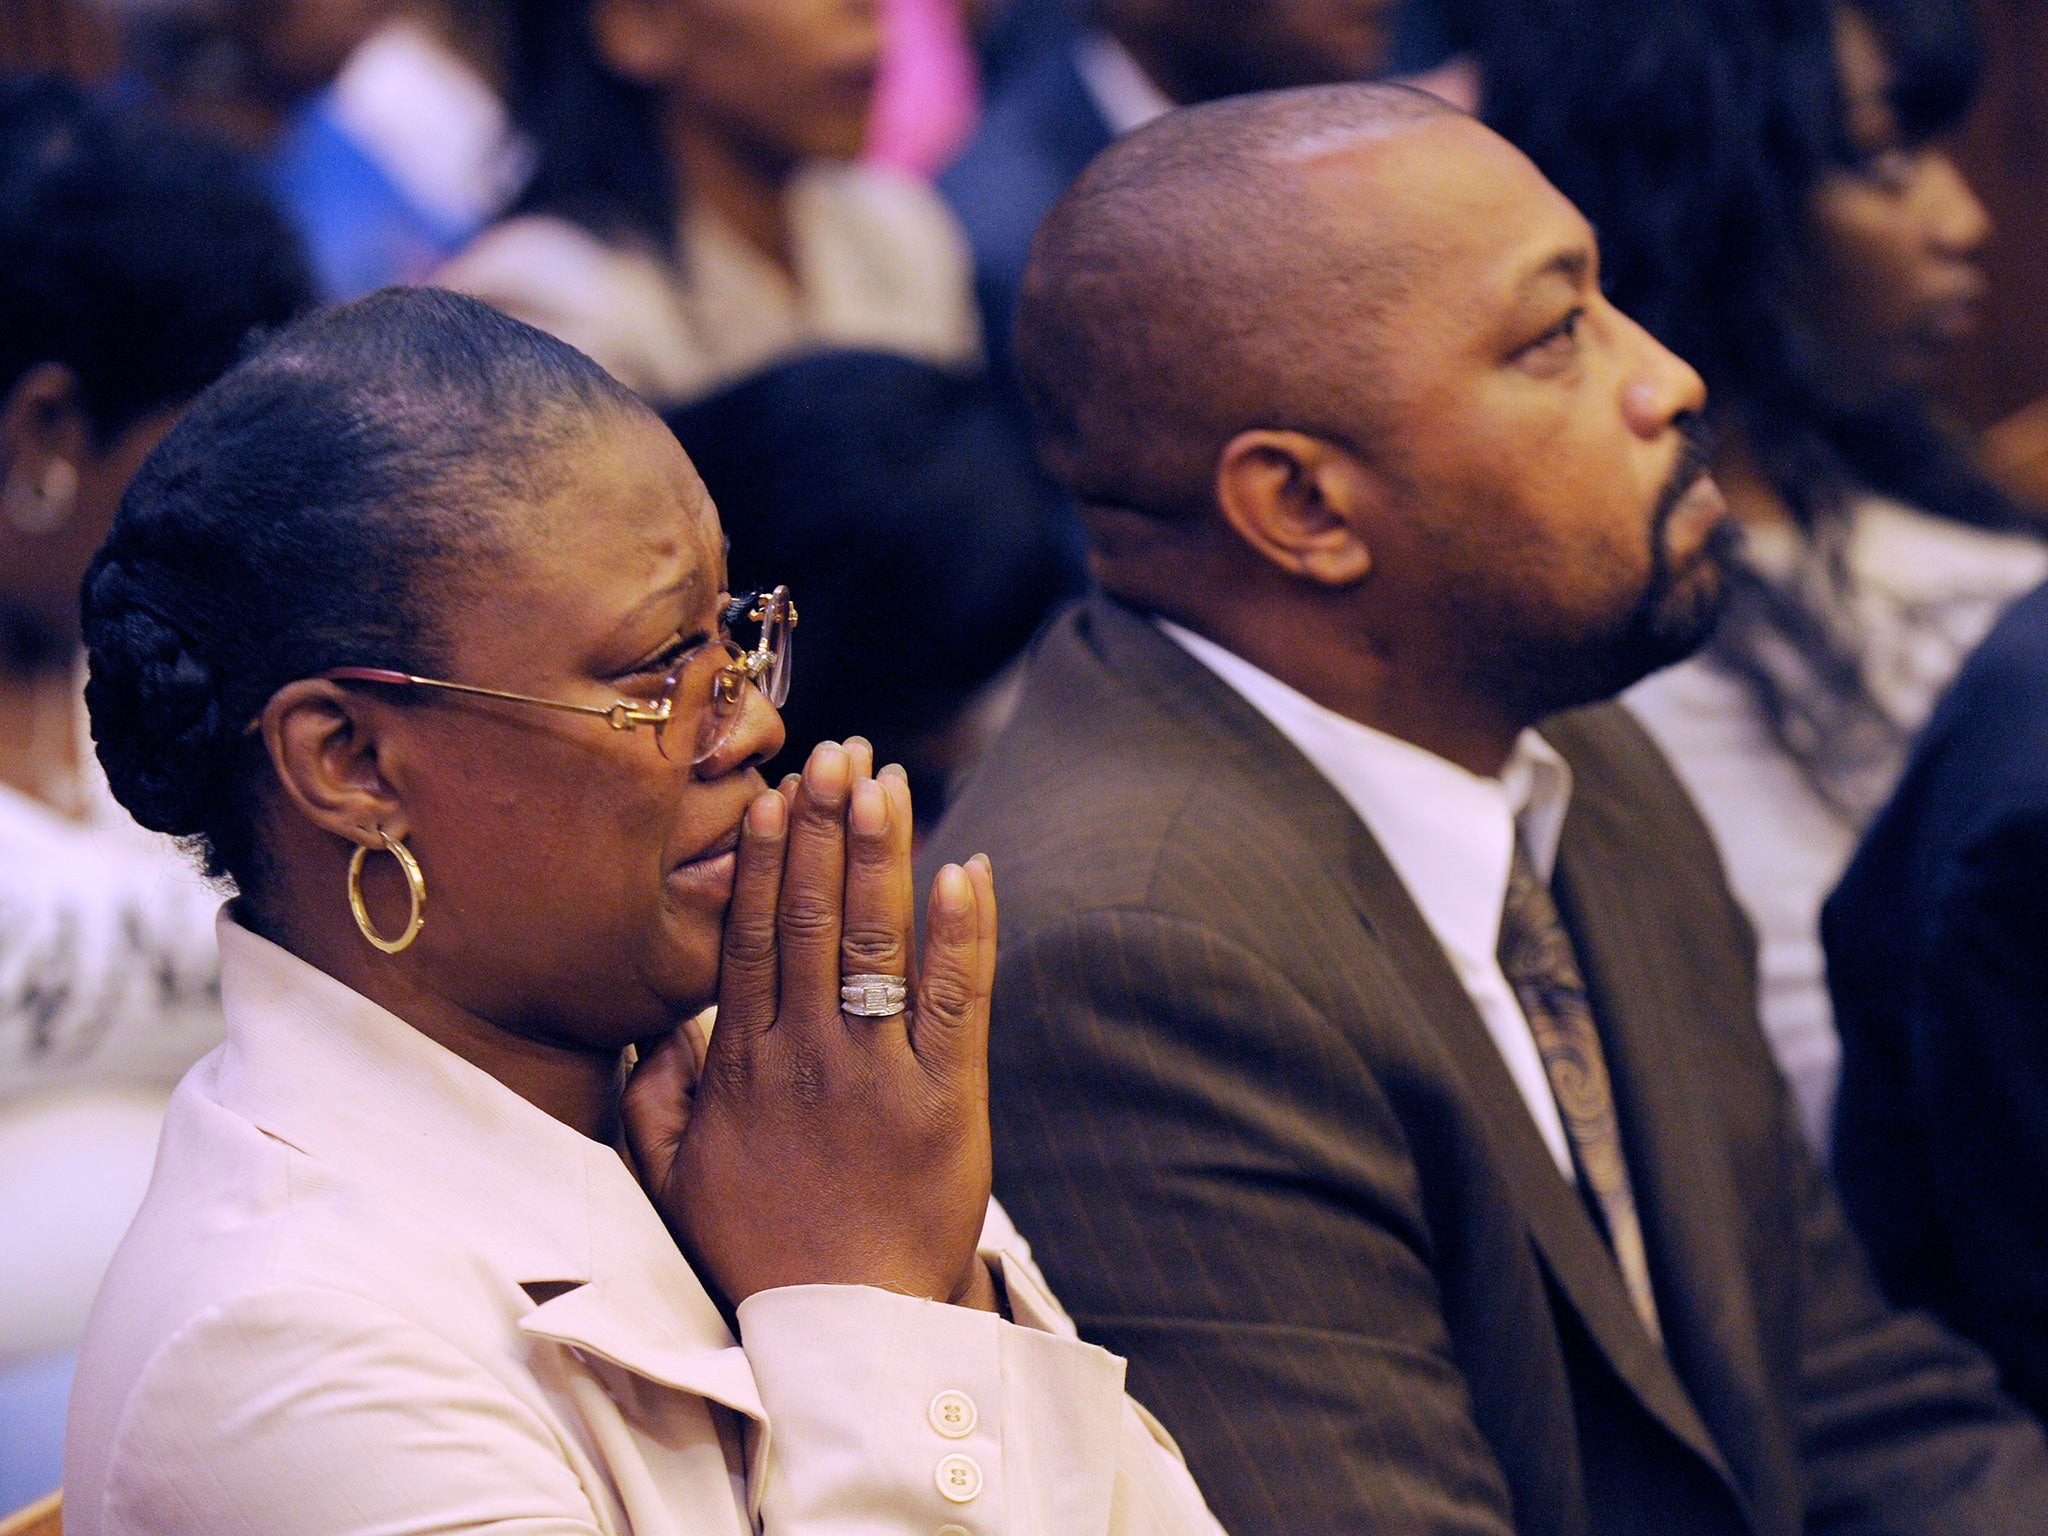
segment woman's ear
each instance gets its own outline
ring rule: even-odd
[[[1216,474],[1216,495],[1224,518],[1241,539],[1278,568],[1331,588],[1363,581],[1374,566],[1368,532],[1384,499],[1384,487],[1372,470],[1346,449],[1320,438],[1293,431],[1258,429],[1239,433],[1221,451]]]
[[[405,803],[388,774],[392,740],[380,726],[390,718],[390,708],[353,694],[332,682],[309,678],[289,684],[272,696],[259,720],[261,733],[283,792],[300,813],[317,826],[348,842],[374,844],[378,829],[402,839],[408,831]]]
[[[34,535],[52,532],[69,520],[77,505],[81,470],[93,446],[77,378],[66,365],[46,361],[28,368],[0,401],[0,512],[18,532]]]

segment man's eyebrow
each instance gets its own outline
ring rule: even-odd
[[[1593,256],[1589,248],[1576,246],[1556,252],[1522,277],[1517,286],[1520,293],[1525,296],[1533,289],[1546,281],[1561,279],[1576,287],[1583,286],[1591,272]]]

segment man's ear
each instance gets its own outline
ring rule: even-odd
[[[1239,537],[1275,566],[1330,588],[1355,584],[1369,575],[1374,561],[1367,533],[1385,494],[1377,476],[1352,453],[1324,439],[1293,431],[1258,429],[1238,433],[1222,450],[1216,472],[1216,495],[1223,516]]]
[[[681,29],[660,0],[598,0],[591,10],[588,23],[596,51],[607,67],[629,81],[642,86],[659,86],[670,78],[677,64],[675,53]]]
[[[345,841],[377,847],[379,830],[401,839],[409,830],[405,804],[389,773],[393,741],[379,727],[390,719],[392,710],[326,681],[311,679],[289,683],[272,697],[260,718],[261,734],[281,786],[293,806],[318,827]]]

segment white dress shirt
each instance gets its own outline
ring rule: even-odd
[[[1540,875],[1550,878],[1571,793],[1571,771],[1560,755],[1532,730],[1521,733],[1500,778],[1478,776],[1430,752],[1337,714],[1226,649],[1169,621],[1159,620],[1160,628],[1249,702],[1323,774],[1357,813],[1391,863],[1468,993],[1564,1177],[1576,1179],[1567,1135],[1528,1020],[1498,961],[1499,932],[1518,827]]]
[[[1121,1536],[1220,1533],[1163,1430],[1123,1395],[1124,1362],[1078,1339],[1006,1219],[992,1203],[982,1242],[1017,1320],[860,1287],[804,1286],[760,1292],[738,1307],[736,1341],[617,1151],[584,1137],[366,999],[223,916],[220,935],[228,1037],[174,1095],[152,1188],[97,1301],[75,1384],[67,1444],[65,1527],[72,1536],[290,1536],[494,1530],[544,1536],[738,1536],[757,1530],[784,1536]]]
[[[1088,30],[1074,42],[1074,64],[1086,90],[1114,137],[1121,137],[1174,110],[1176,104],[1153,81],[1124,46],[1106,32]]]

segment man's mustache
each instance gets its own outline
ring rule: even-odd
[[[1683,438],[1680,453],[1659,499],[1653,520],[1653,529],[1660,536],[1681,501],[1708,472],[1713,452],[1713,434],[1703,419],[1697,416],[1686,416],[1676,422]]]

